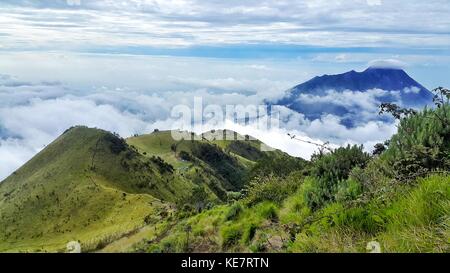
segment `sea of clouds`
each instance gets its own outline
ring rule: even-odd
[[[47,56],[35,61],[47,61],[44,66],[38,62],[35,66],[43,67],[41,76],[35,69],[32,76],[20,66],[20,75],[0,74],[0,179],[5,178],[70,127],[76,125],[83,125],[100,128],[117,133],[124,137],[151,132],[155,129],[172,129],[176,120],[172,112],[173,107],[183,105],[193,109],[195,98],[201,98],[204,109],[209,105],[217,105],[221,107],[228,105],[257,106],[263,104],[264,99],[276,99],[284,95],[287,89],[297,83],[288,77],[282,78],[278,73],[284,74],[285,70],[277,71],[261,64],[246,64],[241,61],[235,64],[211,61],[174,58],[149,58],[136,60],[128,66],[121,60],[116,60],[123,65],[111,70],[105,69],[116,64],[110,58],[103,61],[96,59],[87,65],[83,63],[83,57],[78,56],[68,63],[70,68],[46,80],[44,75],[52,75],[44,70],[46,64],[51,71],[61,71],[52,66],[61,64],[60,58],[52,65],[52,59]],[[384,123],[372,118],[378,115],[378,102],[375,97],[386,92],[382,90],[374,90],[367,92],[349,91],[339,95],[331,90],[323,99],[312,96],[298,97],[307,101],[322,101],[333,102],[352,109],[362,109],[358,120],[352,129],[341,124],[341,117],[324,113],[319,119],[309,120],[302,114],[283,107],[275,107],[279,125],[272,128],[259,127],[251,122],[247,125],[226,119],[214,126],[200,127],[193,128],[198,133],[205,130],[226,128],[261,139],[270,146],[284,151],[292,155],[308,158],[317,150],[316,146],[289,138],[288,133],[301,139],[321,143],[329,141],[333,147],[350,143],[364,144],[368,151],[378,142],[388,139],[395,131],[395,124],[391,122]],[[202,73],[203,78],[194,77],[195,71],[208,64],[210,73]],[[91,85],[80,82],[81,77],[87,82],[97,84]],[[240,72],[232,73],[237,68],[233,65],[240,66]],[[146,78],[148,74],[148,82],[141,80]],[[113,82],[110,86],[101,85]],[[84,73],[80,72],[83,68],[87,69]],[[307,79],[310,75],[302,75]],[[179,71],[176,67],[183,67]],[[82,66],[77,67],[76,62]]]

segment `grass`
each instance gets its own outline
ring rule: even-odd
[[[410,187],[406,190],[398,190],[397,195],[391,198],[385,205],[375,202],[359,207],[346,208],[341,203],[331,203],[316,214],[326,216],[322,220],[314,222],[296,235],[296,239],[288,249],[292,252],[365,252],[366,244],[370,241],[375,240],[381,244],[383,252],[448,252],[450,244],[449,222],[450,208],[450,190],[449,186],[450,176],[434,176],[419,180],[416,187]]]
[[[94,251],[105,248],[105,251],[126,250],[145,237],[152,237],[151,229],[158,228],[157,221],[163,221],[173,204],[189,204],[195,207],[201,202],[202,206],[212,203],[217,203],[227,198],[227,190],[234,189],[215,166],[208,162],[197,159],[196,163],[180,160],[171,148],[175,143],[178,151],[185,151],[191,154],[196,143],[188,140],[175,142],[168,131],[159,132],[123,140],[107,131],[79,126],[70,129],[48,146],[0,185],[0,227],[0,251],[52,252],[64,251],[66,243],[73,240],[81,241],[83,251]],[[244,170],[252,165],[253,161],[231,152],[232,156],[237,163],[226,163]],[[231,142],[212,140],[210,144],[219,146],[217,152],[225,154],[221,147],[226,149]],[[174,166],[176,170],[172,172],[153,159],[157,157]],[[205,195],[199,200],[194,202],[194,189],[203,188]],[[145,219],[153,219],[150,224]]]
[[[440,176],[433,176],[421,181],[418,187],[412,190],[405,196],[400,198],[395,202],[386,210],[387,222],[386,232],[380,235],[379,239],[386,251],[395,252],[450,252],[450,177]]]
[[[196,252],[303,252],[367,252],[367,244],[371,241],[380,242],[383,252],[449,252],[449,219],[450,211],[449,176],[434,176],[419,180],[415,186],[398,186],[397,194],[382,202],[376,200],[358,205],[349,206],[339,202],[330,203],[316,212],[310,210],[304,197],[313,180],[305,179],[295,192],[288,196],[281,204],[265,201],[248,207],[245,202],[239,201],[229,205],[218,206],[183,220],[174,226],[169,236],[147,247],[147,249],[171,252],[187,252],[186,248],[175,247],[183,245],[181,241],[187,239],[184,227],[188,225],[192,227],[189,251]],[[294,228],[292,235],[289,228]]]
[[[168,207],[160,200],[177,198],[189,189],[189,185],[180,180],[172,180],[170,184],[165,183],[165,174],[158,173],[156,166],[149,164],[127,147],[117,153],[110,148],[114,143],[108,141],[112,135],[105,131],[83,127],[76,127],[67,132],[55,141],[1,184],[0,191],[0,226],[5,227],[0,229],[0,251],[63,251],[67,242],[74,240],[80,241],[84,250],[92,250],[141,227],[144,223],[143,219],[148,215],[157,215]],[[151,188],[147,187],[147,181],[153,182],[155,186]]]
[[[377,172],[377,166],[369,164],[370,169],[355,171],[349,179],[336,182],[336,198],[321,203],[314,199],[320,189],[316,179],[301,171],[296,171],[297,166],[309,166],[300,162],[290,162],[289,173],[282,177],[269,173],[261,179],[253,179],[251,188],[247,189],[245,199],[229,191],[235,188],[223,172],[241,172],[242,177],[253,166],[258,155],[252,148],[259,143],[231,145],[228,140],[204,140],[201,145],[188,141],[174,142],[168,132],[157,132],[125,141],[105,131],[76,126],[61,136],[11,176],[0,184],[0,252],[63,252],[68,241],[80,241],[83,251],[116,252],[366,252],[367,242],[379,241],[383,252],[450,252],[450,176],[436,175],[420,179],[410,184],[389,184],[386,178]],[[365,187],[381,188],[369,199],[362,198],[362,182],[366,182],[373,178]],[[191,161],[180,160],[172,150],[173,144],[193,157]],[[259,173],[263,174],[271,169],[259,168]],[[172,164],[176,169],[171,171],[167,163]],[[226,198],[234,195],[237,201]],[[164,161],[154,160],[159,156]],[[314,202],[322,206],[311,206]]]

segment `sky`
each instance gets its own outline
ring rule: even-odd
[[[335,1],[315,0],[299,1],[277,0],[208,0],[101,0],[1,0],[0,5],[0,181],[18,168],[70,126],[81,124],[117,132],[124,137],[170,126],[172,108],[177,105],[192,105],[194,97],[201,97],[204,103],[221,105],[236,104],[261,104],[264,100],[282,97],[286,90],[317,75],[342,73],[351,70],[361,71],[378,61],[398,64],[415,79],[429,89],[450,84],[450,1],[358,0]],[[329,141],[336,145],[359,143],[369,147],[395,133],[395,123],[380,123],[362,119],[359,126],[350,129],[342,126],[338,117],[327,115],[317,120],[306,120],[302,114],[281,109],[282,127],[271,130],[260,130],[228,123],[220,125],[251,133],[276,147],[298,156],[309,157],[315,148],[287,138],[288,132],[316,141]],[[347,93],[345,103],[365,108],[368,115],[377,111],[372,97],[380,91]]]

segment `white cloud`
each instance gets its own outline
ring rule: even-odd
[[[378,68],[383,68],[400,69],[404,69],[407,65],[403,62],[399,60],[393,59],[381,59],[377,60],[373,60],[369,62],[369,67]]]
[[[383,97],[388,96],[395,98],[398,100],[400,99],[398,91],[392,91],[377,89],[371,89],[366,91],[359,91],[345,90],[341,92],[338,92],[334,90],[327,90],[325,95],[321,96],[314,95],[310,94],[300,94],[297,100],[304,103],[311,104],[321,104],[325,103],[343,106],[345,107],[371,112],[377,111],[379,107],[379,98]]]
[[[267,98],[278,98],[284,95],[285,90],[319,73],[300,60],[281,63],[273,61],[197,59],[192,58],[75,54],[61,53],[31,53],[9,54],[1,53],[0,71],[8,71],[17,76],[0,74],[0,164],[0,179],[5,177],[25,162],[69,127],[75,125],[85,125],[117,132],[125,137],[138,133],[147,133],[156,128],[170,130],[173,120],[169,117],[172,107],[179,104],[193,106],[193,97],[201,97],[205,106],[210,104],[225,105],[239,105],[260,104]],[[386,124],[372,120],[378,111],[377,98],[387,95],[395,95],[395,92],[375,89],[367,92],[345,91],[341,93],[330,91],[323,96],[302,95],[300,99],[312,103],[333,103],[357,110],[357,122],[354,128],[347,128],[342,125],[342,117],[326,115],[317,120],[307,120],[303,114],[292,111],[285,107],[276,107],[281,119],[281,127],[265,130],[250,127],[246,128],[228,121],[217,127],[224,127],[260,138],[268,144],[297,156],[309,157],[315,150],[316,146],[289,139],[287,132],[315,142],[328,141],[335,145],[343,145],[347,143],[364,143],[368,149],[375,143],[387,139],[395,130],[395,124]]]
[[[318,46],[356,47],[366,46],[414,48],[447,48],[449,41],[450,20],[447,16],[450,10],[448,2],[444,0],[425,1],[388,1],[372,0],[326,1],[277,1],[273,0],[255,1],[213,1],[183,0],[161,1],[157,0],[99,1],[81,1],[81,5],[68,5],[66,1],[27,1],[3,1],[0,5],[0,29],[2,29],[2,47],[12,49],[22,48],[29,49],[49,48],[54,49],[80,49],[129,46],[182,47],[194,45],[253,44],[270,43]],[[79,1],[68,1],[77,4]],[[40,8],[46,8],[44,13]]]
[[[21,82],[13,77],[2,75],[0,83],[0,171],[0,179],[5,177],[24,163],[68,128],[74,125],[84,125],[100,128],[119,133],[125,138],[136,133],[147,133],[156,128],[163,129],[171,129],[173,121],[169,113],[172,107],[179,104],[193,105],[193,95],[203,98],[204,105],[215,104],[222,106],[228,104],[258,104],[263,99],[257,94],[250,94],[235,92],[212,92],[210,81],[200,81],[196,85],[204,84],[208,87],[186,91],[148,92],[124,88],[116,88],[111,90],[107,88],[94,89],[87,92],[69,88],[63,84]],[[395,130],[395,125],[372,121],[350,129],[342,125],[339,117],[328,115],[318,120],[308,121],[302,114],[294,112],[284,107],[277,107],[281,120],[280,128],[267,129],[236,124],[227,120],[215,127],[230,129],[259,138],[272,147],[284,150],[292,155],[308,158],[318,147],[291,139],[286,134],[291,133],[305,140],[316,142],[329,141],[334,145],[343,145],[347,143],[359,143],[368,145],[369,150],[374,143],[387,139]],[[388,91],[372,90],[365,96],[355,92],[345,91],[341,98],[330,91],[324,100],[339,100],[342,104],[351,105],[357,104],[363,108],[373,109],[370,99]],[[237,88],[235,81],[219,81],[220,84],[231,83],[230,88]],[[308,98],[314,100],[319,98]]]
[[[382,1],[380,0],[367,0],[367,4],[370,6],[378,6],[382,5]]]
[[[404,87],[403,92],[408,93],[418,94],[420,92],[420,88],[419,88],[415,86],[411,86],[413,87],[405,88]]]

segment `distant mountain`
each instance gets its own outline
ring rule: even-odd
[[[388,68],[370,67],[362,72],[350,71],[342,74],[318,76],[287,91],[287,95],[280,100],[270,104],[286,106],[291,109],[304,114],[309,119],[316,119],[325,114],[332,114],[343,118],[343,124],[350,127],[354,126],[357,120],[358,104],[352,105],[350,100],[348,103],[343,103],[338,100],[333,101],[337,94],[346,92],[347,97],[352,95],[349,91],[361,93],[366,93],[372,90],[372,93],[366,96],[358,96],[361,100],[374,98],[378,104],[385,102],[396,102],[406,107],[421,108],[431,102],[432,98],[432,93],[422,85],[410,77],[406,72],[401,69],[395,68]]]

